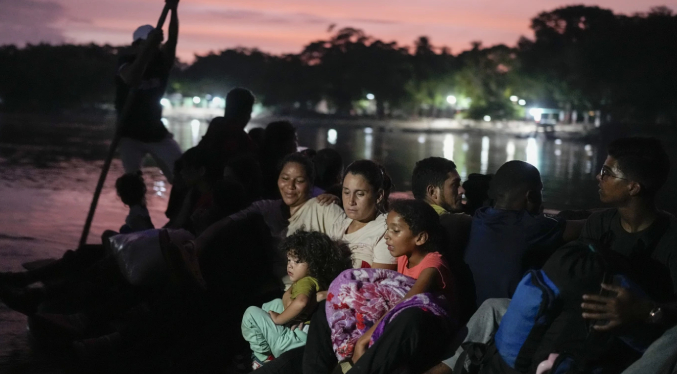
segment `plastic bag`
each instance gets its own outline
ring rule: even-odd
[[[153,229],[127,234],[121,234],[109,237],[110,247],[116,258],[122,274],[130,284],[140,286],[150,286],[161,285],[167,282],[168,278],[168,268],[160,246],[159,235],[160,229]],[[180,241],[193,240],[193,235],[189,232],[185,230],[172,230],[171,235],[173,239],[175,238]]]

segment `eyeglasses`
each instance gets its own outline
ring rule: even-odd
[[[605,168],[602,168],[599,174],[600,174],[602,180],[606,179],[604,178],[606,177],[610,177],[623,180],[629,180],[629,179],[616,176],[612,174],[611,173],[610,171]]]

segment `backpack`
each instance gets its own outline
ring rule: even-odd
[[[631,267],[626,259],[609,250],[608,243],[596,243],[577,241],[561,248],[554,253],[541,270],[530,270],[522,279],[492,341],[486,344],[476,343],[464,343],[462,356],[457,362],[454,373],[508,374],[533,373],[540,362],[547,359],[550,353],[560,352],[551,372],[559,374],[620,372],[638,358],[657,335],[653,332],[642,332],[634,331],[625,336],[594,330],[590,322],[582,318],[581,299],[582,294],[603,294],[608,291],[601,289],[600,283],[613,283],[630,289],[640,294],[644,292],[624,275]],[[467,361],[471,362],[467,370],[463,367]]]

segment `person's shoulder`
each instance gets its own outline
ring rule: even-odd
[[[119,55],[117,61],[118,66],[123,65],[123,64],[133,62],[136,58],[136,53],[134,53],[129,49],[124,49]]]
[[[555,215],[547,213],[539,213],[541,214],[531,215],[527,214],[527,216],[531,217],[537,221],[542,222],[546,224],[550,224],[555,225],[566,221],[566,220]]]
[[[472,216],[464,213],[449,213],[447,214],[443,214],[439,216],[440,223],[443,225],[446,223],[452,224],[470,224],[472,221]]]
[[[311,209],[318,212],[337,213],[342,210],[338,205],[333,203],[324,205],[320,204],[319,200],[315,197],[313,197],[304,204],[304,208],[307,207],[306,209]]]
[[[295,289],[308,290],[312,290],[319,291],[320,287],[319,281],[317,278],[310,276],[306,276],[293,283],[295,284],[293,285]]]
[[[377,217],[371,222],[369,223],[373,223],[375,225],[380,225],[378,226],[384,225],[386,224],[387,214],[382,214],[384,213],[377,215]]]
[[[613,218],[618,212],[618,208],[606,208],[608,209],[603,209],[597,210],[592,212],[588,218],[589,221],[604,220]]]
[[[129,211],[129,215],[131,215],[150,216],[149,212],[146,206],[140,205],[137,204],[130,207]]]
[[[667,227],[664,234],[662,239],[671,241],[677,244],[677,217],[670,213],[665,211],[660,211],[661,216],[667,221]]]
[[[430,252],[426,254],[424,258],[421,262],[425,264],[426,264],[427,267],[438,267],[442,266],[444,267],[448,267],[448,265],[441,253],[437,252]]]
[[[441,221],[442,220],[446,220],[463,221],[470,221],[473,217],[465,213],[447,213],[439,216]]]

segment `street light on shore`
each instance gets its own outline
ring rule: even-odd
[[[519,105],[524,106],[526,105],[526,101],[524,99],[520,99],[518,103]]]
[[[519,96],[514,95],[510,96],[510,101],[514,103],[518,102],[519,98],[517,97]]]
[[[368,93],[366,96],[368,100],[373,100],[375,99],[375,95],[371,93]]]
[[[194,104],[199,104],[201,102],[201,98],[197,96],[194,96],[192,100]]]
[[[447,95],[446,101],[451,105],[455,105],[457,102],[457,98],[453,95],[449,95],[448,97]]]

